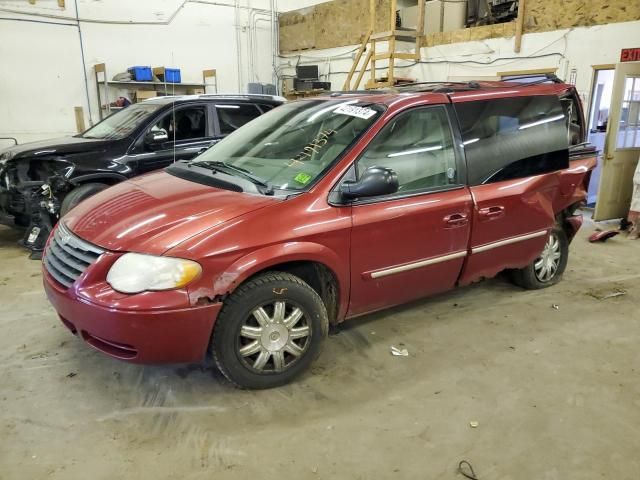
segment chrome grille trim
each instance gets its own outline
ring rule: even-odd
[[[44,264],[49,274],[58,282],[66,288],[70,287],[91,264],[105,251],[83,240],[75,235],[60,221],[46,249],[43,259]]]

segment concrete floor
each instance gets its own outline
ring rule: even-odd
[[[239,391],[227,385],[213,368],[196,366],[144,367],[117,362],[90,349],[59,324],[40,287],[39,262],[27,260],[25,252],[15,245],[16,233],[0,227],[0,479],[87,479],[142,478],[167,479],[226,478],[457,479],[456,466],[461,459],[470,460],[481,480],[637,479],[640,471],[640,254],[640,244],[619,236],[604,244],[589,245],[584,238],[594,228],[588,224],[574,243],[564,282],[544,291],[522,291],[499,278],[414,304],[352,321],[328,341],[312,371],[291,386],[269,391]],[[629,292],[625,296],[600,300],[593,297],[619,287]],[[392,357],[389,346],[404,344],[410,357]]]

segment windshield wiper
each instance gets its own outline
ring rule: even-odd
[[[224,170],[238,173],[249,180],[256,185],[262,187],[265,195],[274,195],[273,186],[267,181],[259,177],[252,174],[249,170],[220,161],[198,161],[188,165],[190,166],[193,164],[195,165],[208,167],[208,168],[226,173]]]

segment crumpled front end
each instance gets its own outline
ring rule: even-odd
[[[18,158],[5,161],[0,168],[0,223],[14,227],[26,228],[26,232],[21,244],[34,251],[41,251],[52,226],[58,221],[60,203],[49,184],[52,179],[64,178],[72,173],[74,168],[73,164],[61,159]]]

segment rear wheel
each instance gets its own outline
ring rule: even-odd
[[[72,190],[67,194],[62,202],[60,210],[60,216],[62,217],[82,201],[109,187],[109,185],[98,183],[88,183],[79,186]]]
[[[328,318],[325,306],[317,293],[306,283],[294,275],[278,272],[267,272],[256,277],[241,286],[227,298],[215,324],[211,344],[212,354],[219,369],[230,381],[240,387],[260,389],[275,387],[287,383],[307,369],[319,352],[321,344],[328,331]]]
[[[568,258],[568,249],[569,243],[565,232],[559,228],[555,228],[550,234],[541,255],[525,268],[513,271],[513,280],[515,284],[527,289],[538,289],[547,287],[555,284],[560,281],[567,264]]]

